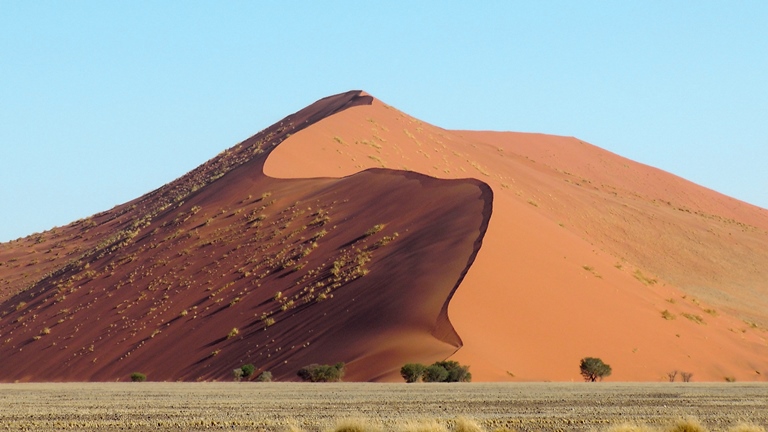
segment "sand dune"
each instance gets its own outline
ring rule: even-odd
[[[133,201],[81,221],[0,246],[0,381],[124,380],[136,369],[157,380],[229,380],[233,368],[250,362],[282,379],[295,379],[296,370],[307,363],[349,363],[348,380],[399,380],[398,369],[404,362],[429,362],[449,358],[469,364],[475,380],[578,380],[578,360],[597,355],[613,366],[612,380],[658,381],[674,368],[694,373],[694,380],[766,380],[768,314],[768,212],[569,137],[503,132],[448,131],[419,121],[361,92],[352,91],[320,100],[217,156],[183,177]]]
[[[441,178],[479,178],[494,190],[494,211],[481,252],[449,306],[449,317],[465,343],[453,358],[471,364],[475,379],[579,380],[577,362],[583,356],[600,356],[614,366],[613,380],[658,380],[674,368],[689,371],[701,380],[723,380],[726,376],[744,380],[763,380],[765,375],[768,278],[768,212],[717,193],[651,167],[638,164],[574,138],[520,133],[449,131],[428,125],[376,100],[327,119],[289,139],[267,159],[264,172],[275,177],[343,176],[374,166],[414,171]]]

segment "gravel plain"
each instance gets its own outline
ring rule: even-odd
[[[462,416],[472,419],[489,431],[500,428],[522,431],[598,431],[626,422],[660,427],[678,418],[696,417],[710,431],[725,430],[743,421],[768,428],[768,385],[736,383],[483,383],[461,384],[285,383],[145,383],[34,383],[0,384],[0,430],[56,431],[61,430],[154,430],[193,431],[203,430],[316,431],[328,430],[340,419],[363,419],[385,430],[398,430],[398,426],[407,420],[436,419],[450,428],[452,420]]]

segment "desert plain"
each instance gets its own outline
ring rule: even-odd
[[[195,431],[202,430],[315,431],[335,430],[340,421],[355,419],[382,430],[401,430],[409,422],[432,422],[453,431],[457,418],[469,419],[484,430],[551,431],[602,431],[624,424],[643,425],[661,430],[678,420],[694,418],[708,431],[726,431],[738,425],[750,424],[758,429],[768,426],[768,389],[764,383],[479,383],[466,384],[330,383],[325,384],[228,382],[184,383],[145,382],[141,383],[21,383],[0,385],[0,430],[56,431],[61,430],[157,430]]]

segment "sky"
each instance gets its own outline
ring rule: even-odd
[[[62,225],[121,204],[175,179],[226,149],[322,97],[358,88],[417,118],[447,129],[522,131],[574,136],[620,155],[663,169],[712,189],[768,209],[768,1],[740,1],[415,1],[39,1],[29,2],[0,0],[0,241],[7,241]]]

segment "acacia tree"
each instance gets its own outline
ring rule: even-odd
[[[580,372],[581,374],[587,382],[594,382],[598,380],[602,380],[605,376],[610,376],[612,371],[610,365],[606,364],[599,358],[586,357],[580,360]]]

